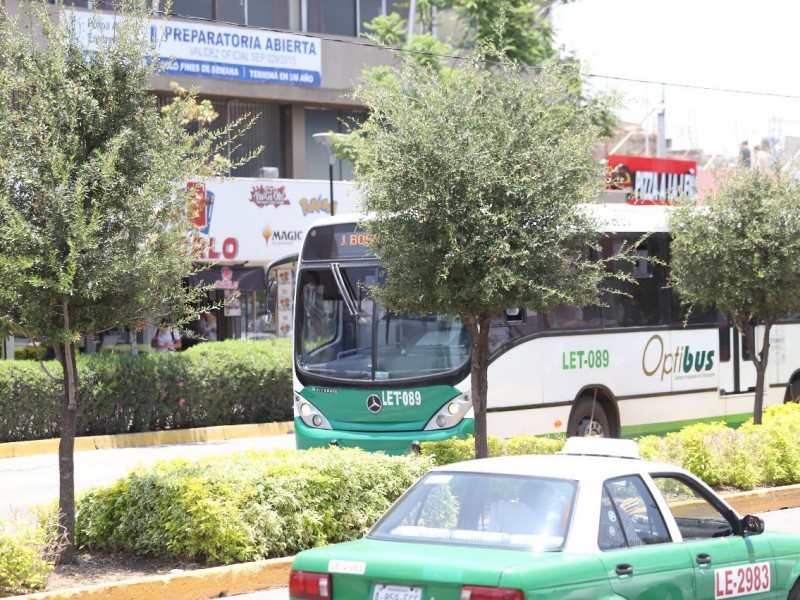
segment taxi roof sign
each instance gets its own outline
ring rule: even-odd
[[[592,437],[569,437],[559,454],[566,455],[598,456],[634,459],[642,459],[636,442],[632,440]]]

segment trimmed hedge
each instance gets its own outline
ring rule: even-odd
[[[767,408],[764,412],[763,425],[755,426],[751,418],[735,430],[723,422],[695,424],[665,436],[646,436],[637,440],[643,458],[681,466],[713,487],[749,490],[758,487],[773,487],[800,483],[800,446],[797,442],[800,438],[800,404],[790,403]],[[563,437],[520,436],[506,439],[488,437],[489,456],[527,454],[551,454],[559,451],[565,442]],[[429,456],[438,464],[445,464],[474,458],[474,438],[422,443],[421,453],[425,456]]]
[[[487,440],[489,456],[537,454],[553,454],[561,450],[565,442],[565,436],[550,437],[529,435],[510,438],[498,438],[489,436]],[[475,444],[473,435],[463,439],[453,439],[431,442],[425,442],[421,444],[421,454],[432,459],[438,465],[443,465],[475,458]]]
[[[112,551],[131,551],[141,555],[160,557],[165,556],[224,564],[291,555],[302,549],[360,538],[394,500],[434,465],[430,459],[412,456],[393,457],[356,450],[331,448],[302,451],[252,451],[224,457],[215,457],[192,463],[182,460],[160,463],[154,467],[135,471],[107,488],[95,488],[78,498],[76,510],[76,539],[80,548]]]
[[[791,403],[767,408],[764,412],[762,425],[754,425],[751,418],[737,429],[732,429],[723,423],[699,424],[689,426],[676,433],[670,433],[663,437],[648,436],[638,439],[640,451],[644,458],[680,465],[714,487],[748,490],[758,487],[773,487],[800,483],[800,447],[797,442],[800,437],[800,404]]]
[[[200,344],[178,353],[149,353],[137,356],[109,353],[77,356],[78,382],[77,436],[102,435],[222,425],[292,420],[291,342],[283,339],[259,341],[230,341]],[[60,437],[59,418],[63,387],[44,373],[37,361],[0,361],[0,443]],[[57,361],[47,361],[46,366],[54,376],[61,377],[61,367]]]

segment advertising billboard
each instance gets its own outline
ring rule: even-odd
[[[172,74],[256,82],[319,87],[321,83],[322,47],[320,38],[227,25],[220,25],[203,22],[190,22],[159,18],[149,20],[149,37],[159,43],[159,59],[165,63],[165,73]],[[97,48],[96,39],[113,37],[115,18],[113,14],[94,14],[89,11],[72,10],[67,12],[75,37],[91,51]]]
[[[316,219],[330,215],[330,181],[317,180],[262,179],[239,178],[230,180],[187,181],[187,188],[192,191],[189,208],[202,239],[204,249],[200,261],[218,263],[231,262],[264,265],[290,254],[299,253],[305,232]],[[334,214],[340,214],[357,210],[355,193],[351,182],[334,182]]]
[[[608,188],[614,190],[622,190],[626,192],[626,201],[631,204],[667,204],[679,198],[697,199],[697,165],[696,161],[635,156],[608,155],[609,179]]]

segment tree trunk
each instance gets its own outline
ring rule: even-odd
[[[751,357],[757,373],[753,416],[754,424],[758,425],[762,424],[765,377],[769,354],[770,346],[769,336],[771,328],[771,323],[764,323],[764,332],[761,351],[758,355],[751,350]]]
[[[59,527],[60,548],[56,563],[63,564],[72,562],[75,555],[75,500],[74,477],[74,445],[76,430],[76,418],[77,410],[76,401],[77,379],[75,365],[75,347],[70,341],[62,344],[54,344],[64,372],[63,384],[64,390],[60,422],[61,435],[59,446]],[[69,310],[66,304],[62,307],[65,330],[69,331]]]
[[[482,316],[470,315],[469,321],[472,334],[471,381],[471,396],[475,418],[475,458],[488,458],[487,413],[488,367],[488,336],[490,320],[490,316]]]

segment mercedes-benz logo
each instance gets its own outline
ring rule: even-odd
[[[377,413],[381,411],[382,407],[382,401],[380,397],[376,394],[372,394],[367,398],[366,402],[368,410],[373,413]]]

